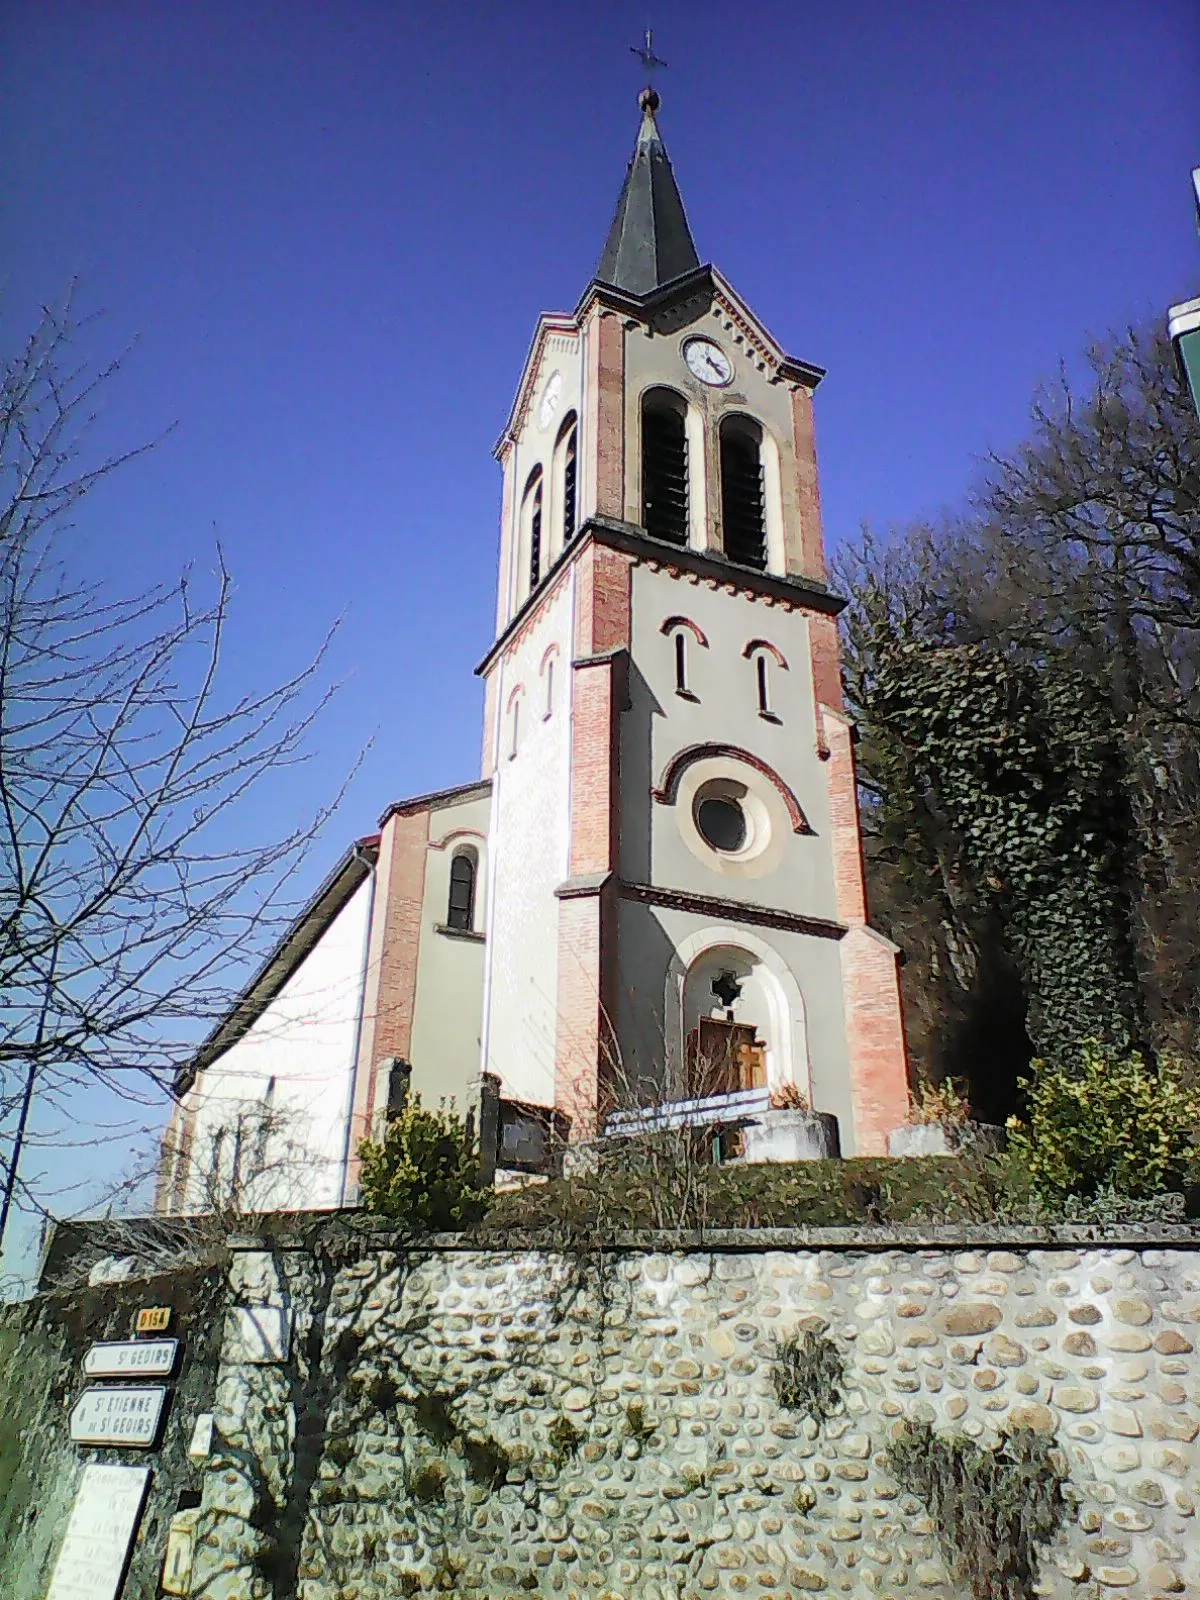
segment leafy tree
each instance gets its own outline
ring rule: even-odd
[[[1008,454],[991,458],[976,493],[957,515],[880,540],[867,529],[839,558],[840,584],[851,600],[846,614],[847,689],[860,726],[859,765],[875,915],[909,955],[904,978],[912,1044],[920,1070],[936,1079],[949,1071],[970,1078],[973,1103],[991,1117],[1011,1111],[1017,1077],[1035,1050],[1077,1060],[1079,1041],[1089,1033],[1200,1059],[1200,977],[1192,957],[1200,932],[1200,431],[1165,336],[1133,330],[1090,349],[1084,382],[1061,379],[1034,401],[1029,437]]]

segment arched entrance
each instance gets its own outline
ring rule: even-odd
[[[704,1096],[755,1088],[777,1089],[789,1083],[811,1099],[803,1002],[795,978],[774,949],[742,930],[714,929],[690,937],[680,946],[672,962],[667,984],[668,1060],[680,1089],[689,1096]]]

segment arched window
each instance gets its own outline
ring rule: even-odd
[[[555,660],[551,655],[545,662],[543,669],[544,700],[543,707],[543,719],[547,719],[553,714],[554,694]]]
[[[577,419],[573,413],[568,415],[560,432],[558,445],[556,451],[560,464],[559,468],[561,488],[562,523],[562,540],[564,548],[572,539],[576,531],[577,505]]]
[[[540,476],[532,491],[532,500],[529,517],[529,570],[530,592],[537,588],[541,575],[542,508],[543,498],[542,482]]]
[[[771,713],[767,659],[765,653],[759,652],[755,659],[755,664],[758,710],[760,715],[767,716]]]
[[[687,650],[685,633],[681,629],[675,633],[674,642],[675,685],[677,693],[684,694],[688,693],[687,668]]]
[[[686,406],[681,397],[666,389],[654,389],[647,392],[642,401],[642,523],[652,537],[680,545],[688,543],[689,520],[688,454],[686,428]]]
[[[469,931],[473,929],[476,875],[476,859],[474,853],[468,850],[459,850],[451,860],[448,904],[446,921],[449,928]]]
[[[520,729],[521,695],[518,691],[512,699],[509,711],[510,726],[509,749],[509,759],[514,759],[519,749]]]
[[[725,419],[720,426],[720,454],[723,543],[725,555],[732,561],[762,570],[766,564],[766,531],[761,429],[747,418],[734,416]]]

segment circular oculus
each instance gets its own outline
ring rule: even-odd
[[[696,827],[704,841],[714,850],[722,854],[735,854],[745,847],[748,835],[747,819],[741,804],[731,796],[708,794],[701,791],[695,811]]]

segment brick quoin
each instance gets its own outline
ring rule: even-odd
[[[856,1148],[859,1155],[876,1156],[888,1154],[888,1133],[905,1123],[908,1112],[907,1056],[899,989],[895,946],[874,930],[862,925],[847,932],[840,945],[845,1013],[850,1060]]]
[[[840,945],[846,1034],[857,1152],[861,1155],[887,1155],[888,1133],[905,1122],[908,1108],[907,1058],[896,951],[892,944],[866,925],[867,905],[851,728],[846,718],[826,712],[824,722],[829,751],[828,766],[831,834],[838,916],[849,928]]]
[[[812,395],[807,389],[796,388],[792,396],[797,500],[800,523],[800,554],[802,575],[823,582],[827,576],[823,536],[815,438],[815,421]]]
[[[629,556],[593,540],[582,553],[578,562],[575,654],[577,658],[584,658],[616,649],[629,647],[631,632],[632,561]]]
[[[826,712],[822,716],[829,753],[827,768],[829,791],[831,842],[833,856],[838,917],[844,923],[852,926],[866,922],[865,866],[862,853],[860,823],[858,810],[851,726],[845,718]]]
[[[807,612],[815,700],[819,706],[826,706],[840,712],[845,708],[841,674],[840,644],[837,620],[823,613]]]
[[[595,487],[594,508],[598,514],[618,519],[624,517],[625,465],[625,385],[624,332],[619,317],[610,312],[600,311],[591,325],[589,341],[589,382],[595,398],[595,439],[593,461],[595,465]]]
[[[357,1145],[370,1131],[374,1108],[376,1065],[391,1055],[410,1060],[413,1018],[415,1008],[418,952],[429,827],[429,811],[423,809],[409,814],[394,813],[382,828],[372,924],[369,935],[367,968],[353,1110],[349,1183],[358,1183]]]

